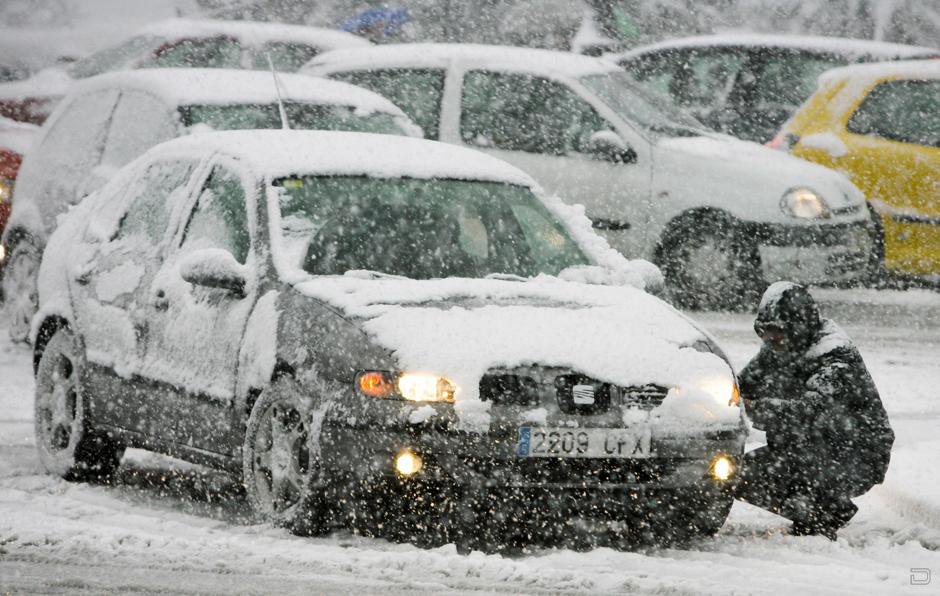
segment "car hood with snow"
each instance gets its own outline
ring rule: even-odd
[[[495,371],[510,371],[526,367],[562,369],[622,388],[656,385],[665,388],[669,395],[649,414],[658,426],[693,430],[735,427],[740,421],[740,409],[731,403],[734,383],[733,371],[700,329],[664,302],[636,288],[590,285],[544,276],[528,281],[447,279],[443,280],[364,279],[353,274],[340,277],[310,279],[294,286],[302,294],[328,303],[356,321],[377,344],[390,352],[400,370],[425,371],[448,378],[457,385],[456,402],[463,426],[481,430],[489,429],[491,402],[482,401],[479,389],[485,376]],[[622,420],[629,423],[632,413],[625,408]],[[557,422],[566,417],[555,411]]]
[[[865,196],[844,174],[760,145],[717,133],[704,133],[700,136],[663,138],[656,143],[654,166],[654,195],[660,192],[669,193],[692,206],[708,206],[726,210],[743,221],[812,225],[819,223],[811,219],[800,220],[786,214],[780,207],[781,198],[796,187],[809,189],[822,198],[829,212],[829,221],[866,221]],[[720,193],[703,190],[721,188]]]

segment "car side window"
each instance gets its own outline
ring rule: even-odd
[[[156,50],[153,57],[141,66],[151,68],[189,67],[208,68],[241,68],[241,48],[237,40],[227,37],[220,37],[196,39],[185,39],[167,43],[162,47]]]
[[[387,70],[357,71],[331,74],[331,78],[363,87],[384,96],[401,109],[416,123],[421,127],[426,138],[437,139],[439,134],[441,103],[444,89],[445,73],[440,69],[393,69]]]
[[[102,161],[103,165],[115,168],[121,167],[142,154],[147,150],[159,143],[177,136],[177,121],[174,113],[157,98],[139,91],[123,91],[112,119]]]
[[[293,42],[269,42],[253,55],[253,69],[269,70],[268,57],[269,55],[276,70],[286,72],[295,72],[317,55],[319,51],[317,47]]]
[[[190,217],[184,233],[182,249],[188,251],[206,248],[220,248],[229,251],[240,264],[246,262],[250,246],[250,236],[247,219],[246,204],[247,195],[238,176],[222,166],[216,166],[210,174],[201,191],[196,205]]]
[[[825,71],[845,63],[845,59],[832,55],[795,51],[764,52],[762,66],[756,71],[753,86],[755,96],[753,101],[754,105],[775,105],[798,106],[810,96],[815,89],[818,76]]]
[[[867,96],[850,119],[846,127],[849,132],[862,135],[872,135],[895,141],[933,147],[940,147],[940,81],[932,80],[887,81],[879,85]]]
[[[563,84],[536,76],[483,71],[472,71],[465,74],[463,87],[460,130],[462,139],[468,144],[507,150],[556,155],[564,155],[571,152],[587,152],[591,133],[610,128],[591,106]]]
[[[188,161],[169,161],[151,164],[137,182],[133,185],[125,202],[128,206],[118,231],[118,237],[143,237],[152,245],[157,245],[162,239],[168,225],[174,204],[173,194],[184,191],[196,164]]]

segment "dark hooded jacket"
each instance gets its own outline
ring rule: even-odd
[[[741,373],[739,383],[748,414],[756,427],[765,430],[769,448],[784,458],[797,458],[805,463],[807,471],[826,483],[838,485],[858,494],[883,481],[889,460],[894,434],[874,383],[858,351],[850,339],[833,321],[821,318],[816,303],[804,287],[787,282],[778,282],[769,289],[760,303],[754,329],[760,334],[767,328],[777,328],[786,336],[786,350],[776,352],[767,342]]]

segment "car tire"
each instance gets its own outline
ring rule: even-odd
[[[674,226],[667,235],[662,245],[659,261],[666,281],[667,293],[678,307],[698,310],[747,310],[755,307],[766,285],[760,270],[760,259],[755,246],[744,239],[733,222],[725,218],[688,218]]]
[[[295,534],[312,535],[323,533],[329,526],[326,519],[327,511],[324,495],[325,489],[320,461],[320,427],[324,410],[310,408],[309,401],[292,378],[281,377],[264,390],[253,406],[247,426],[243,451],[243,479],[249,503],[257,519],[288,529]]]
[[[31,320],[38,308],[38,293],[37,282],[40,259],[40,252],[28,242],[19,242],[13,249],[3,271],[2,281],[3,307],[4,318],[7,322],[9,335],[13,342],[27,342],[29,335]]]
[[[35,409],[34,419],[37,448],[41,462],[47,471],[68,480],[109,481],[117,469],[125,448],[104,433],[96,432],[89,424],[86,394],[83,383],[85,364],[83,352],[75,335],[67,327],[58,330],[47,343],[39,361],[36,376]]]
[[[872,251],[870,256],[865,284],[871,287],[878,287],[884,285],[888,278],[888,273],[885,265],[886,247],[883,221],[880,215],[869,202],[866,204],[871,216],[871,220],[869,225],[868,230],[872,243]]]

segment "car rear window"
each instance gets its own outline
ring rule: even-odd
[[[402,135],[407,134],[393,115],[379,112],[361,112],[350,106],[285,103],[285,110],[289,124],[292,129],[307,130],[330,130]],[[181,118],[185,126],[204,125],[216,130],[278,129],[282,126],[278,106],[274,104],[238,104],[236,105],[192,105],[180,107]]]

